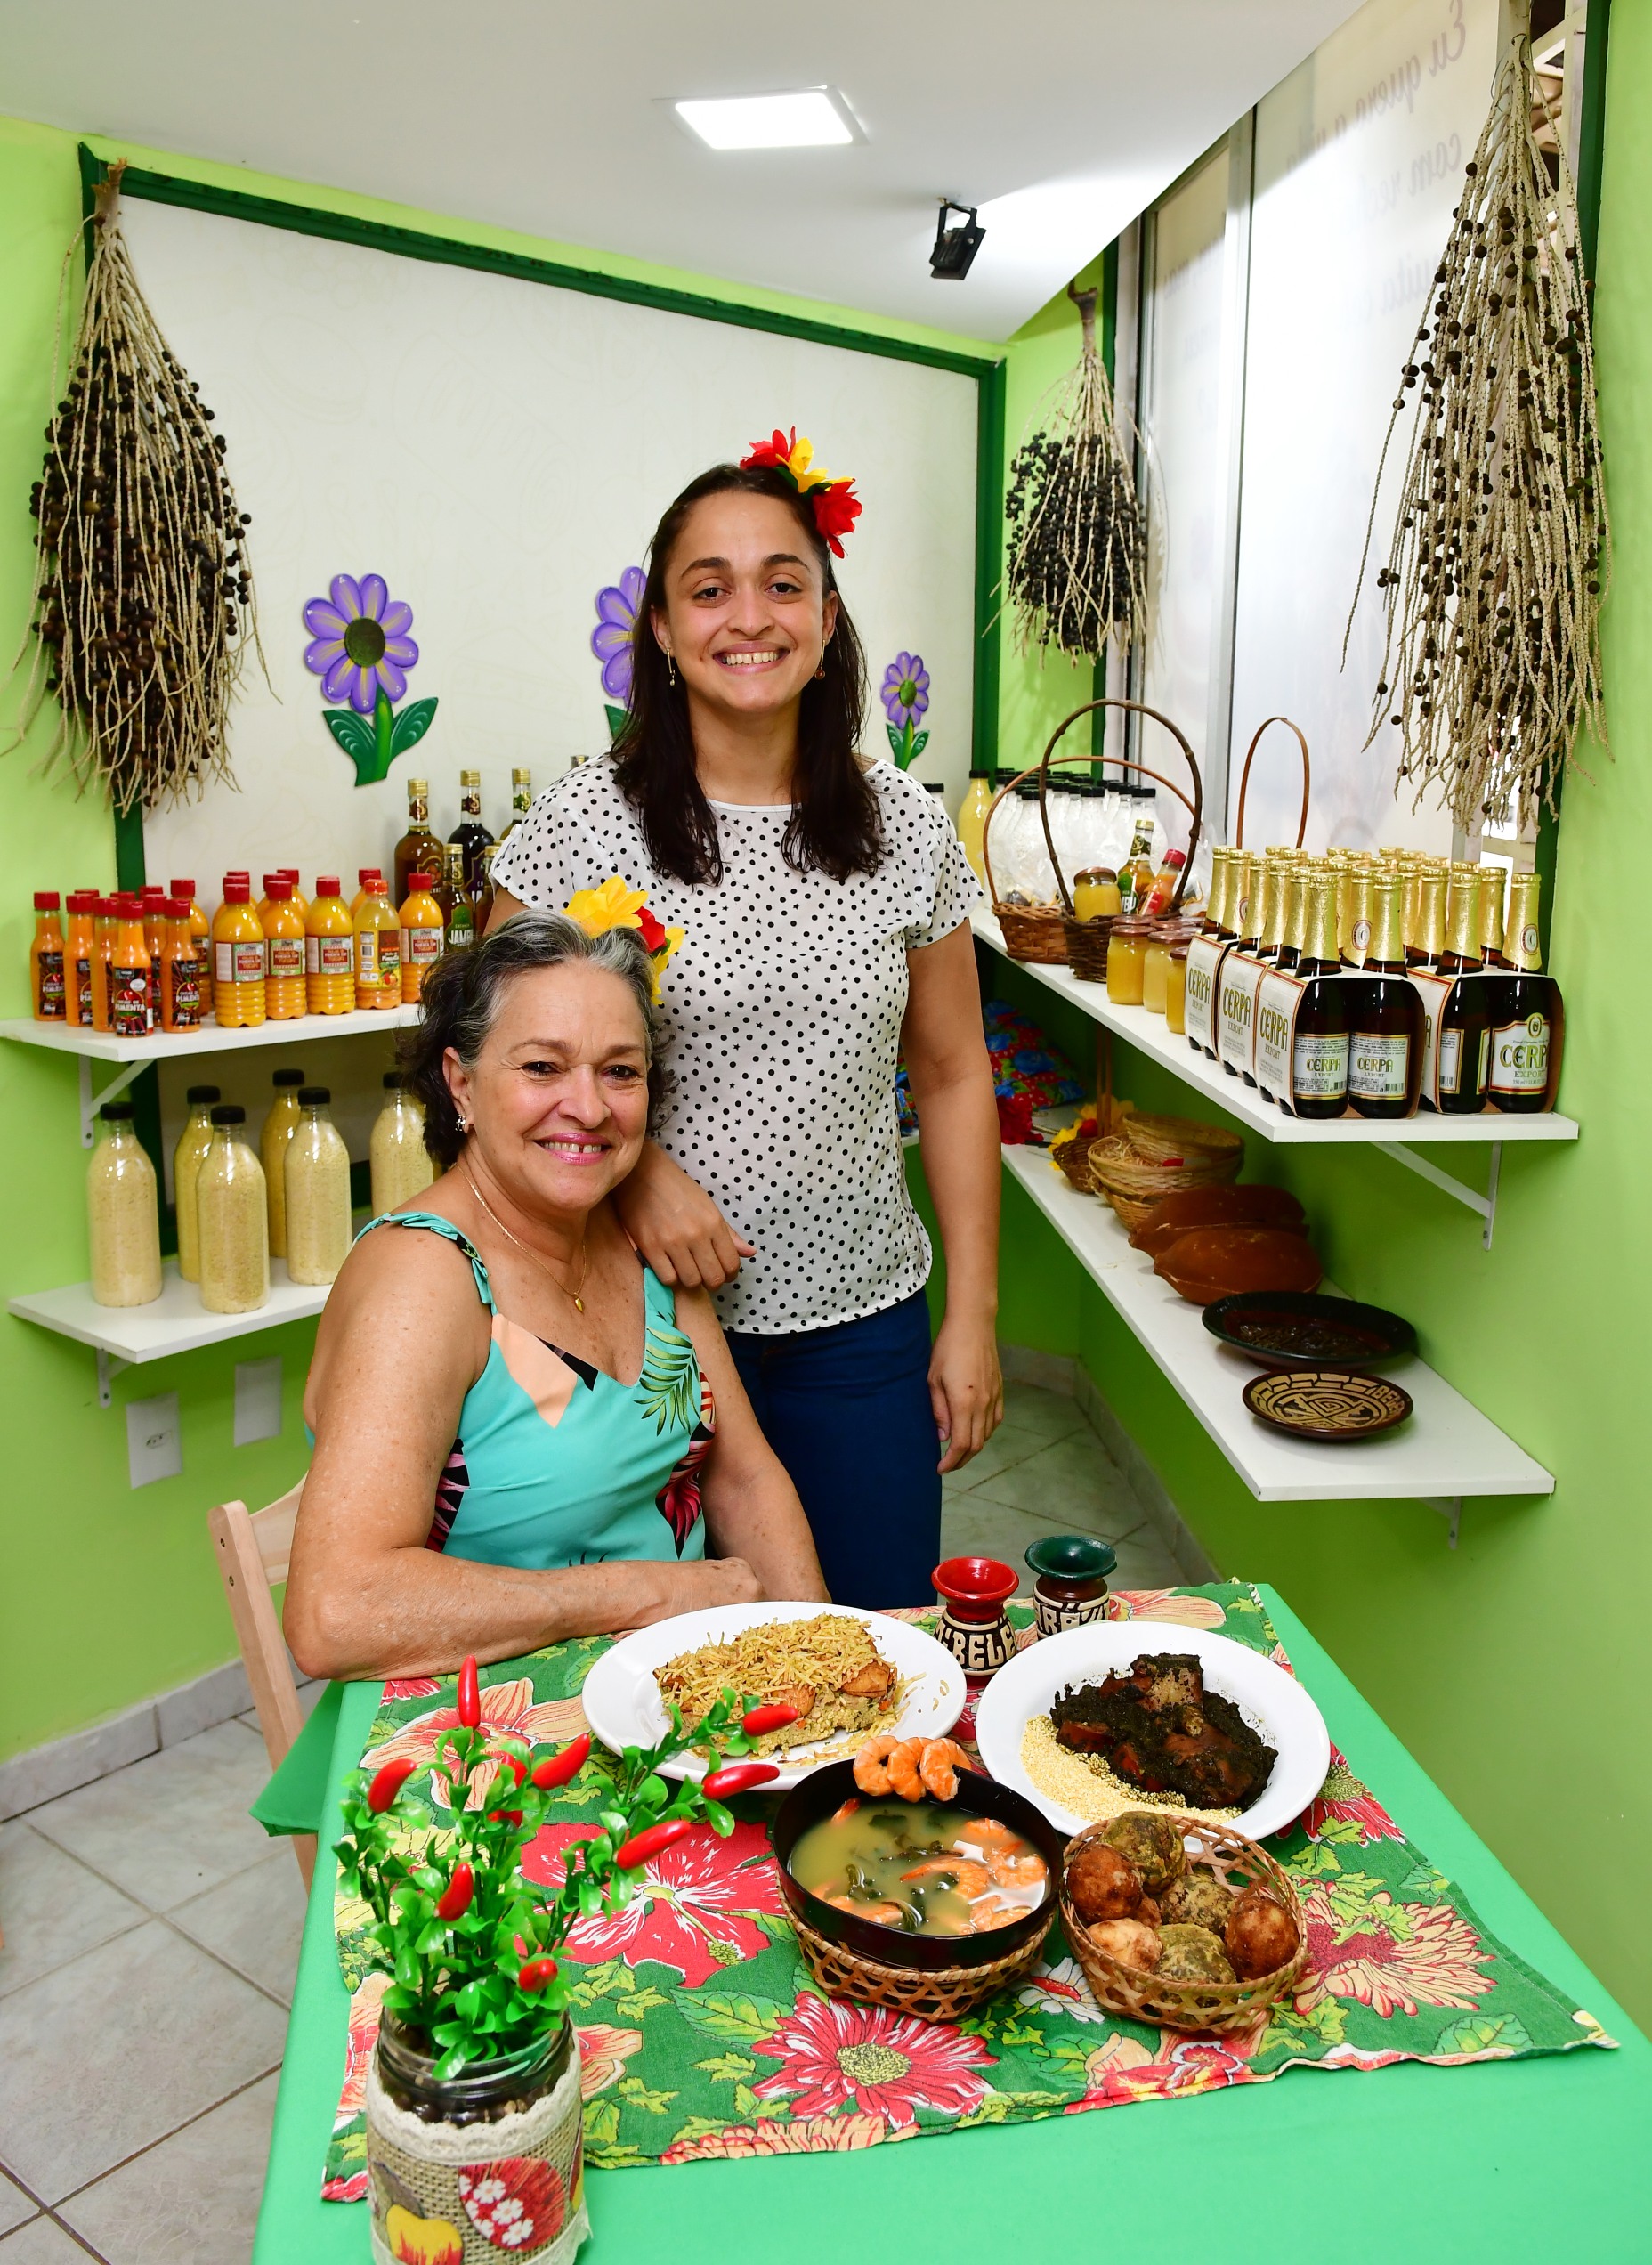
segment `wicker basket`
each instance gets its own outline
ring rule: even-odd
[[[1063,916],[1065,957],[1075,976],[1084,981],[1105,983],[1110,937],[1114,916],[1105,914],[1081,921],[1068,914]]]
[[[1023,1979],[1037,1962],[1055,1916],[1053,1906],[1042,1925],[1008,1956],[981,1965],[924,1969],[885,1965],[818,1934],[794,1911],[789,1914],[805,1961],[815,1980],[830,1995],[877,2004],[935,2023],[955,2020],[979,2004]]]
[[[1243,1155],[1241,1145],[1229,1156],[1190,1149],[1188,1162],[1176,1165],[1151,1163],[1133,1146],[1127,1129],[1139,1120],[1125,1118],[1126,1132],[1105,1137],[1090,1144],[1088,1162],[1094,1190],[1110,1203],[1123,1223],[1133,1230],[1162,1197],[1189,1189],[1229,1181],[1235,1176]]]
[[[1291,1915],[1298,1929],[1299,1948],[1286,1965],[1257,1980],[1230,1984],[1177,1982],[1122,1964],[1097,1947],[1072,1908],[1063,1883],[1060,1903],[1064,1930],[1099,2004],[1107,2011],[1144,2024],[1186,2031],[1230,2031],[1251,2028],[1274,2003],[1292,1991],[1307,1961],[1307,1928],[1291,1878],[1262,1847],[1229,1827],[1186,1815],[1176,1816],[1193,1860],[1212,1864],[1229,1885],[1264,1884]],[[1105,1827],[1097,1823],[1079,1833],[1068,1846],[1068,1861],[1104,1839]]]
[[[1239,1134],[1210,1123],[1165,1116],[1132,1114],[1122,1128],[1133,1150],[1150,1165],[1164,1165],[1176,1161],[1195,1170],[1208,1161],[1219,1162],[1225,1168],[1219,1176],[1231,1178],[1243,1160],[1243,1141]]]
[[[1051,1149],[1051,1159],[1077,1193],[1094,1196],[1097,1191],[1090,1172],[1089,1151],[1093,1142],[1079,1136]]]
[[[1067,957],[1063,917],[1058,907],[1052,905],[1021,906],[994,901],[992,911],[1001,930],[1007,955],[1018,962],[1040,964],[1065,964]]]

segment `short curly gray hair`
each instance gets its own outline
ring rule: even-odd
[[[513,916],[471,949],[447,954],[426,978],[420,994],[421,1022],[401,1040],[401,1059],[407,1090],[424,1106],[425,1148],[440,1166],[449,1167],[464,1149],[464,1138],[444,1072],[445,1055],[451,1049],[467,1070],[474,1068],[491,1027],[503,992],[514,979],[530,971],[579,962],[618,975],[632,990],[643,1021],[652,1116],[667,1087],[657,1057],[659,1033],[652,962],[636,930],[616,927],[594,937],[565,914],[525,909]]]

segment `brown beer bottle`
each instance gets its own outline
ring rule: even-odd
[[[1537,1113],[1546,1107],[1551,1050],[1560,1010],[1560,994],[1552,978],[1543,973],[1538,928],[1540,876],[1534,872],[1511,874],[1502,960],[1510,974],[1486,979],[1492,1005],[1487,1097],[1494,1109],[1507,1113]]]
[[[1440,978],[1456,978],[1439,1015],[1437,1080],[1441,1114],[1480,1114],[1485,1105],[1490,1030],[1489,986],[1483,972],[1479,932],[1479,891],[1478,868],[1454,869],[1448,876],[1446,907],[1446,948],[1439,955],[1434,970]]]
[[[1446,874],[1432,868],[1419,867],[1413,878],[1413,908],[1406,928],[1406,961],[1409,967],[1427,971],[1437,970],[1444,946]]]
[[[1403,930],[1404,882],[1397,872],[1381,871],[1362,879],[1361,887],[1369,903],[1369,933],[1361,979],[1349,985],[1348,1101],[1356,1113],[1367,1118],[1395,1118],[1407,1115],[1413,1078],[1424,1035],[1425,1013],[1421,997],[1406,974]]]
[[[1292,857],[1285,868],[1281,921],[1281,938],[1274,963],[1281,973],[1294,972],[1300,957],[1307,918],[1308,868],[1300,854]]]
[[[1487,970],[1508,965],[1502,950],[1505,930],[1504,890],[1505,868],[1484,862],[1479,867],[1481,896],[1480,930],[1482,958]]]
[[[1305,893],[1307,907],[1300,953],[1294,972],[1307,985],[1296,1015],[1292,1044],[1292,1113],[1303,1119],[1325,1119],[1347,1114],[1349,986],[1341,978],[1337,945],[1337,885],[1335,873],[1325,869],[1308,873]]]

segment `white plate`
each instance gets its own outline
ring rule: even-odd
[[[797,1603],[725,1606],[677,1616],[628,1635],[598,1660],[587,1676],[581,1695],[586,1716],[596,1735],[616,1753],[628,1745],[652,1746],[666,1733],[669,1721],[653,1672],[670,1659],[757,1626],[833,1613],[864,1622],[880,1652],[908,1687],[900,1712],[884,1725],[903,1736],[943,1736],[952,1728],[965,1703],[964,1673],[951,1652],[917,1628],[891,1617],[845,1606]],[[804,1747],[781,1764],[771,1790],[786,1790],[840,1753],[846,1733],[822,1742],[829,1751]],[[662,1774],[680,1778],[705,1774],[705,1760],[691,1751],[664,1765]]]
[[[1021,1745],[1028,1720],[1048,1712],[1057,1693],[1071,1685],[1100,1680],[1145,1652],[1196,1653],[1209,1689],[1231,1701],[1278,1755],[1273,1772],[1257,1801],[1235,1819],[1237,1829],[1255,1839],[1290,1826],[1318,1794],[1330,1765],[1330,1740],[1322,1716],[1310,1696],[1290,1674],[1262,1654],[1212,1632],[1134,1618],[1093,1623],[1040,1640],[1016,1655],[989,1683],[976,1710],[976,1741],[990,1774],[1025,1795],[1061,1831],[1076,1833],[1087,1823],[1036,1787],[1022,1765]]]

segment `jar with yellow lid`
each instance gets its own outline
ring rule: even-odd
[[[1106,979],[1109,1000],[1114,1004],[1142,1005],[1146,945],[1155,924],[1144,918],[1126,916],[1114,920],[1109,938]]]

